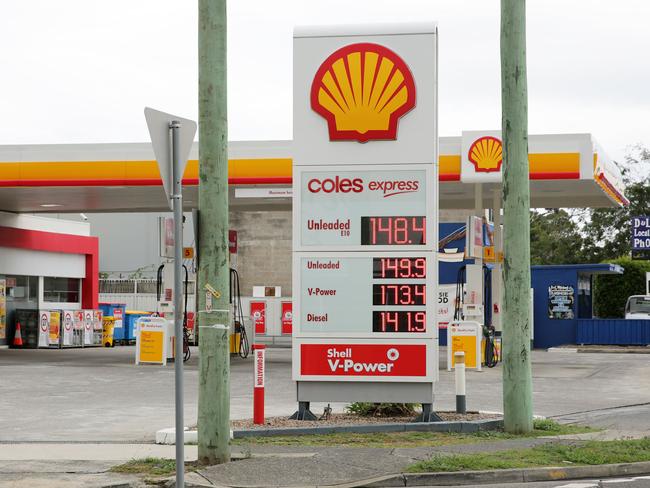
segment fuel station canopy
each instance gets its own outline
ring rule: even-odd
[[[111,144],[11,145],[0,146],[0,210],[19,213],[124,212],[164,211],[168,208],[151,143],[115,143]],[[530,185],[531,207],[611,207],[627,204],[619,169],[588,133],[529,136]],[[229,143],[229,167],[230,201],[232,208],[267,210],[291,207],[292,161],[292,140],[233,142]],[[483,208],[491,208],[495,191],[501,192],[500,169],[481,168],[481,163],[490,164],[489,151],[483,151],[483,157],[476,157],[482,145],[489,150],[489,140],[494,139],[500,144],[498,131],[471,131],[456,137],[441,137],[439,155],[440,209],[475,209],[476,183],[482,186]],[[183,180],[186,209],[196,207],[198,200],[198,143],[194,142]],[[493,159],[498,159],[500,148],[492,151]]]

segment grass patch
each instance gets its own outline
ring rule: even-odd
[[[169,476],[175,474],[175,459],[168,459],[153,457],[146,457],[148,458],[133,459],[123,464],[112,467],[109,471],[117,473],[138,474],[153,476]],[[185,464],[186,471],[193,471],[196,467],[196,463],[186,463]]]
[[[502,431],[483,431],[472,434],[466,434],[435,432],[418,432],[338,433],[319,435],[280,436],[254,437],[233,440],[233,445],[252,445],[301,446],[334,446],[388,448],[438,446],[535,437],[574,434],[596,431],[588,427],[560,424],[551,420],[535,420],[534,425],[535,429],[531,434],[523,435],[515,435],[506,433]]]
[[[428,460],[415,463],[406,470],[410,472],[431,472],[520,468],[576,465],[580,466],[650,461],[650,438],[643,439],[612,441],[590,441],[573,444],[547,444],[531,448],[494,452],[435,456]]]

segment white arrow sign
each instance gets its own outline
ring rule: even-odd
[[[187,119],[146,107],[144,112],[150,135],[155,156],[158,163],[160,173],[166,195],[171,210],[172,204],[170,197],[172,193],[172,159],[171,136],[170,125],[172,121],[178,121],[180,124],[179,135],[179,153],[181,174],[183,174],[196,132],[197,128],[197,122]]]

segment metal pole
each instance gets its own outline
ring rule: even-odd
[[[172,136],[172,168],[173,190],[172,195],[174,219],[174,315],[175,349],[174,361],[175,365],[175,436],[176,458],[176,487],[184,487],[184,449],[183,394],[183,334],[182,277],[183,215],[182,188],[181,182],[182,176],[179,142],[180,121],[172,121],[170,125]]]
[[[532,405],[532,378],[530,350],[530,300],[529,291],[531,283],[530,272],[530,208],[528,142],[525,16],[525,0],[501,0],[501,75],[502,97],[502,129],[504,148],[503,179],[504,233],[504,311],[502,326],[503,330],[503,397],[505,430],[510,433],[527,433],[533,430]]]

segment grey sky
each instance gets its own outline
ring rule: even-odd
[[[197,118],[197,1],[161,0],[115,0],[3,1],[0,7],[0,109],[3,116],[0,144],[148,141],[148,135],[142,111],[145,105],[191,118]],[[275,0],[230,0],[229,5],[229,136],[230,140],[285,139],[292,135],[291,86],[293,25],[302,24],[424,20],[438,20],[440,32],[440,135],[460,135],[461,130],[500,128],[499,37],[499,2],[495,0]],[[650,48],[650,3],[646,0],[528,0],[528,41],[529,127],[531,133],[592,132],[612,157],[621,158],[627,146],[641,142],[650,145],[650,63],[646,62]]]

